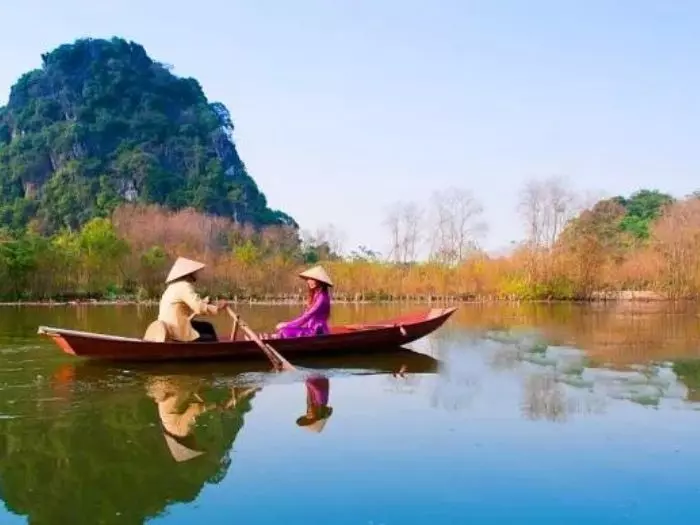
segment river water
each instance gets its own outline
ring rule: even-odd
[[[445,524],[694,524],[699,523],[700,471],[700,319],[697,305],[605,305],[464,305],[440,331],[410,346],[415,352],[297,362],[306,374],[272,374],[266,363],[115,366],[91,364],[61,353],[57,347],[36,335],[38,324],[118,334],[140,335],[156,313],[152,308],[123,307],[0,308],[0,498],[0,523],[63,524],[186,524],[195,523],[298,524],[313,522],[344,525]],[[331,413],[320,433],[297,423],[307,410],[306,379],[311,368],[328,379]],[[420,305],[335,306],[334,322],[373,321]],[[296,307],[248,307],[240,311],[256,329],[267,329],[296,313]],[[229,321],[224,316],[216,320],[217,330],[229,331]]]

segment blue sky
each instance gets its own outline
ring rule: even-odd
[[[40,65],[40,54],[74,38],[121,36],[141,43],[153,58],[173,65],[175,74],[197,77],[209,98],[227,104],[236,124],[235,138],[242,158],[272,206],[290,212],[306,230],[332,223],[344,233],[346,249],[362,243],[386,252],[388,233],[381,228],[387,207],[397,200],[426,202],[432,192],[453,186],[470,189],[483,204],[490,229],[484,245],[497,250],[522,237],[523,231],[516,209],[519,188],[530,178],[556,175],[568,178],[574,189],[614,195],[646,187],[659,188],[680,197],[700,187],[700,3],[689,0],[450,1],[378,0],[250,0],[150,1],[116,0],[109,2],[24,0],[0,6],[0,104],[6,100],[10,87],[20,74]]]

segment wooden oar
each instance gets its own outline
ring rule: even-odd
[[[253,341],[257,344],[270,360],[277,369],[285,369],[289,371],[294,371],[298,369],[290,363],[278,352],[270,345],[262,341],[258,335],[249,327],[245,321],[240,318],[228,305],[226,308],[228,313],[234,321],[234,331],[240,328]]]

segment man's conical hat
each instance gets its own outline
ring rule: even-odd
[[[192,274],[207,266],[203,263],[182,257],[178,257],[178,258],[173,265],[166,279],[166,284],[188,275]]]
[[[189,448],[178,442],[172,437],[164,433],[165,440],[173,458],[178,462],[188,461],[205,453],[204,451],[200,451]]]

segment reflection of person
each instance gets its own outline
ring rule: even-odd
[[[208,322],[192,320],[193,315],[214,315],[228,304],[222,299],[215,305],[209,304],[209,298],[202,299],[196,292],[194,286],[198,273],[206,266],[202,263],[179,257],[174,264],[166,280],[167,287],[161,298],[159,309],[158,321],[164,323],[169,337],[178,341],[189,342],[217,341],[217,336],[213,326]]]
[[[328,406],[329,398],[329,381],[327,377],[319,375],[313,375],[305,381],[307,393],[307,409],[305,414],[299,417],[296,421],[297,425],[308,430],[319,433],[322,431],[333,412],[333,408]]]
[[[32,524],[78,524],[131,525],[149,523],[181,504],[190,504],[231,474],[236,460],[235,443],[245,431],[248,416],[255,408],[255,395],[237,394],[235,405],[228,410],[212,411],[199,415],[191,432],[197,444],[190,449],[206,452],[188,461],[179,462],[174,459],[164,437],[156,404],[146,391],[148,384],[136,378],[119,387],[119,395],[102,395],[90,397],[90,410],[84,410],[84,398],[71,400],[72,405],[47,417],[45,405],[34,403],[21,407],[26,417],[0,418],[0,497],[4,506],[0,510],[0,523],[6,523],[5,514],[16,513],[16,522]],[[220,386],[210,374],[183,375],[161,378],[171,384],[150,389],[153,394],[175,392],[195,392],[201,385],[201,395],[207,404],[211,401],[223,406],[231,396],[231,386]],[[75,371],[75,381],[67,384],[70,391],[78,393],[80,384],[106,378],[104,366],[72,363]],[[227,381],[241,381],[247,378],[227,373]],[[186,399],[176,393],[183,401],[181,412],[196,398]],[[154,375],[148,374],[148,383]],[[47,470],[48,465],[57,466]]]
[[[302,272],[299,276],[307,281],[308,293],[307,307],[302,315],[291,321],[279,323],[276,328],[278,338],[289,338],[327,334],[329,330],[328,323],[331,307],[330,288],[334,285],[324,269],[319,265]]]
[[[160,377],[151,379],[147,387],[147,394],[158,404],[158,413],[166,443],[174,459],[179,462],[190,460],[205,453],[197,449],[192,431],[198,416],[210,410],[218,408],[215,403],[205,404],[192,390],[183,388],[167,378]],[[259,389],[251,388],[241,392],[239,388],[233,387],[231,391],[231,397],[221,408],[225,409],[234,408],[238,402]],[[188,402],[186,408],[181,412],[180,408],[184,402]],[[188,401],[193,397],[198,398],[198,401]]]

